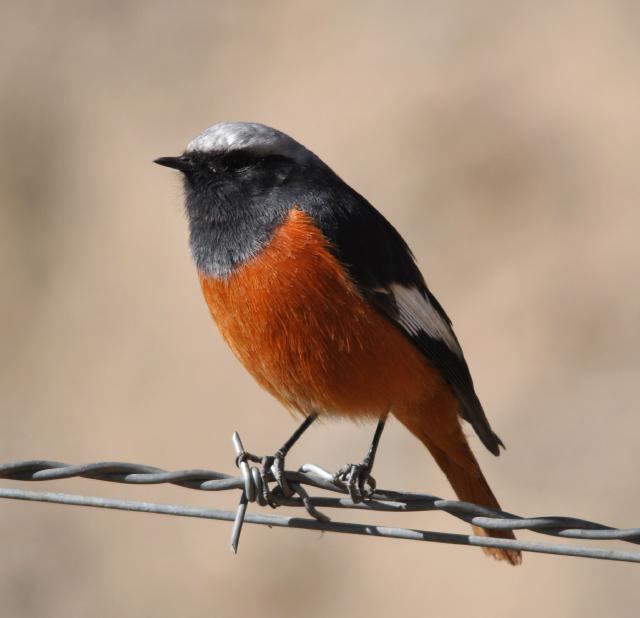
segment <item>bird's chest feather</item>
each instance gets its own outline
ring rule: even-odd
[[[237,268],[227,277],[222,279],[201,274],[200,279],[206,301],[223,336],[239,359],[261,384],[287,405],[305,411],[314,408],[321,411],[373,415],[384,413],[397,397],[396,391],[415,391],[416,369],[423,370],[425,363],[418,351],[362,297],[334,255],[329,252],[326,239],[308,216],[298,210],[292,210],[287,220],[276,231],[268,244],[258,255]]]

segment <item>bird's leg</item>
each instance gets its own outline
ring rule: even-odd
[[[355,503],[361,502],[373,493],[376,488],[376,481],[371,475],[371,471],[373,466],[378,446],[386,422],[387,414],[379,420],[370,446],[366,456],[360,464],[347,464],[340,469],[334,476],[334,482],[346,488],[352,501]]]
[[[318,414],[315,412],[311,412],[278,451],[274,455],[263,457],[261,474],[263,489],[263,495],[267,503],[273,507],[278,506],[271,497],[268,487],[267,480],[269,472],[271,472],[280,490],[285,497],[290,497],[294,493],[289,486],[284,475],[284,469],[285,457],[293,446],[317,418]]]

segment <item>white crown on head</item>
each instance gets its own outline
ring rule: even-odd
[[[316,157],[299,143],[284,133],[262,124],[256,123],[234,122],[221,122],[210,127],[191,141],[187,146],[185,153],[196,152],[209,153],[245,149],[262,154],[280,154],[301,162]]]

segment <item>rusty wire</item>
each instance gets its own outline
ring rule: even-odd
[[[241,475],[235,476],[204,469],[169,471],[146,465],[118,462],[104,462],[76,465],[46,460],[19,461],[0,465],[0,478],[17,481],[50,481],[77,477],[110,482],[143,485],[166,483],[203,491],[241,490],[240,503],[236,512],[214,509],[48,492],[29,491],[17,488],[0,488],[0,498],[43,502],[233,521],[231,547],[236,550],[243,522],[263,525],[465,545],[509,549],[541,553],[631,562],[640,562],[640,552],[487,537],[331,521],[318,509],[352,509],[393,512],[443,511],[468,523],[492,530],[530,530],[541,534],[570,539],[616,541],[640,544],[640,528],[621,529],[574,517],[520,517],[508,512],[492,510],[470,503],[443,499],[425,494],[377,489],[363,502],[355,504],[347,497],[345,488],[335,483],[331,474],[317,466],[306,464],[298,471],[284,471],[285,478],[296,492],[297,496],[285,497],[276,491],[271,493],[272,500],[280,506],[305,508],[314,518],[306,518],[247,513],[248,502],[265,505],[259,473],[243,458],[238,458]],[[339,497],[309,496],[306,487],[343,494]],[[234,434],[234,445],[238,454],[244,452],[239,436]]]

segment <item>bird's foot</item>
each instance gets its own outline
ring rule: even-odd
[[[358,503],[368,498],[375,492],[376,486],[376,481],[371,475],[371,465],[366,461],[359,464],[345,464],[333,477],[333,483],[346,489],[351,499],[354,503]]]
[[[280,450],[273,455],[260,457],[246,452],[243,457],[244,461],[252,461],[261,464],[260,468],[254,468],[253,472],[259,479],[254,478],[257,494],[257,501],[262,506],[268,505],[273,508],[277,508],[282,503],[277,499],[281,497],[288,498],[298,496],[308,514],[320,521],[330,521],[330,518],[321,512],[313,505],[307,491],[298,483],[288,483],[285,476],[285,455]],[[275,481],[276,485],[272,490],[269,483]]]
[[[274,491],[285,497],[290,497],[294,495],[294,492],[288,484],[284,474],[285,468],[285,456],[281,451],[277,451],[273,456],[266,456],[261,459],[260,477],[262,481],[262,494],[265,502],[274,509],[279,505],[274,498]],[[268,483],[271,476],[276,484],[276,488],[271,492]]]
[[[256,497],[259,504],[263,506],[268,505],[275,509],[279,504],[275,498],[274,494],[286,497],[291,497],[295,493],[290,487],[286,480],[284,471],[285,458],[282,452],[278,451],[273,455],[261,457],[245,451],[238,455],[235,462],[238,466],[243,462],[252,462],[259,463],[260,467],[252,468],[253,483],[257,495]],[[272,490],[268,484],[275,481],[276,487]]]
[[[260,457],[245,451],[237,432],[233,437],[237,454],[236,464],[241,470],[245,485],[244,498],[244,503],[256,501],[262,506],[270,505],[274,509],[282,504],[282,498],[291,498],[297,495],[306,511],[314,518],[321,521],[330,521],[330,518],[322,513],[314,506],[310,497],[302,485],[298,482],[287,482],[285,470],[285,454],[281,448],[274,455]],[[232,540],[232,547],[237,547],[237,538],[240,532],[234,532],[234,540]],[[261,465],[254,467],[249,466],[249,461]],[[272,490],[268,484],[275,481],[276,485]],[[239,530],[242,524],[234,526],[234,531]]]

